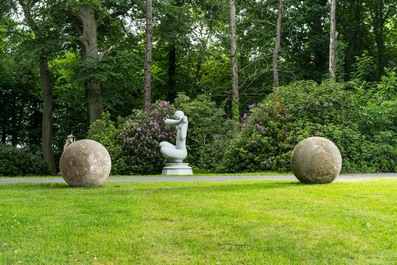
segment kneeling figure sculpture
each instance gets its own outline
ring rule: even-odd
[[[161,174],[168,175],[192,175],[192,169],[188,165],[188,163],[183,163],[183,161],[187,156],[186,141],[188,124],[188,120],[182,111],[176,111],[174,115],[174,119],[166,119],[164,124],[175,126],[177,131],[176,144],[174,145],[168,142],[164,141],[160,143],[160,151],[163,156],[167,161],[166,165],[163,169]]]

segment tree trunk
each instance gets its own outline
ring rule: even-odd
[[[102,117],[103,110],[102,103],[101,89],[101,85],[99,81],[92,79],[90,79],[85,81],[85,92],[87,103],[89,122],[90,125],[94,122]]]
[[[313,47],[314,51],[314,68],[316,72],[315,80],[318,81],[322,80],[323,71],[327,70],[327,53],[325,47],[325,41],[323,41],[321,36],[324,36],[323,21],[323,15],[320,9],[318,10],[314,10],[315,14],[312,21],[312,29],[315,40],[316,39],[315,43]],[[329,0],[316,0],[317,5],[320,7],[326,6]]]
[[[231,43],[231,59],[232,81],[232,114],[235,121],[239,120],[239,97],[238,76],[237,53],[237,34],[236,17],[235,0],[229,0],[230,10],[230,21]]]
[[[13,113],[14,115],[12,119],[12,126],[9,128],[12,128],[10,135],[11,135],[11,143],[13,146],[17,146],[18,142],[19,133],[21,128],[22,119],[24,106],[26,104],[22,103],[21,102],[21,106],[19,106],[17,110]],[[15,103],[14,106],[16,105]]]
[[[356,25],[355,29],[354,30],[353,50],[354,52],[353,57],[357,56],[361,56],[364,48],[363,47],[362,43],[364,42],[363,39],[364,32],[363,31],[359,25],[361,25],[365,22],[363,22],[364,18],[363,4],[361,0],[356,0],[355,3],[355,20],[354,25]]]
[[[152,52],[152,0],[146,0],[146,39],[145,52],[144,75],[144,94],[143,111],[145,112],[149,111],[150,107],[151,95],[151,74]]]
[[[273,87],[278,87],[279,85],[278,61],[280,47],[281,45],[281,32],[282,20],[284,5],[284,0],[280,0],[279,3],[279,9],[277,22],[276,31],[276,36],[275,47],[273,51]]]
[[[53,111],[53,98],[51,81],[50,72],[48,68],[48,58],[42,54],[39,61],[40,75],[43,97],[43,108],[42,131],[42,146],[43,156],[44,160],[49,163],[52,174],[56,175],[56,169],[54,156],[52,148],[52,135],[53,117],[52,119]],[[37,1],[30,1],[25,4],[25,1],[19,0],[19,3],[23,10],[27,23],[34,33],[40,36],[40,29],[32,17],[31,13],[33,7]]]
[[[335,81],[336,75],[336,43],[337,39],[336,24],[336,0],[331,0],[330,15],[330,38],[329,69],[329,79]]]
[[[4,125],[2,129],[1,142],[1,143],[5,144],[6,143],[7,135],[7,128],[4,126],[6,125]],[[3,122],[3,124],[7,124],[4,122]]]
[[[377,50],[377,76],[379,80],[385,73],[385,69],[386,65],[385,60],[385,48],[386,50],[383,32],[383,29],[384,25],[381,25],[382,29],[376,34],[375,35],[375,39]]]
[[[168,99],[174,100],[176,97],[176,70],[177,66],[176,61],[176,46],[174,42],[173,41],[170,45],[168,55]]]
[[[384,11],[384,0],[373,1],[373,9],[371,13],[373,21],[373,27],[375,38],[377,57],[377,79],[380,79],[383,74],[384,76],[385,70],[385,49],[386,49],[385,45],[384,34],[385,22],[388,15]]]
[[[80,33],[80,40],[82,44],[83,48],[83,60],[98,60],[98,50],[97,35],[98,21],[95,19],[94,12],[90,6],[85,6],[80,9],[77,15],[82,24],[82,30]],[[89,120],[89,124],[91,124],[98,119],[102,117],[103,110],[102,101],[101,85],[99,80],[97,80],[94,78],[90,78],[84,81],[87,100],[87,104]]]
[[[40,74],[41,82],[43,97],[43,108],[42,131],[42,146],[43,156],[44,160],[48,162],[51,168],[52,174],[56,175],[56,169],[53,151],[52,148],[52,132],[53,120],[52,116],[53,112],[53,96],[51,83],[50,74],[48,67],[48,59],[43,57],[40,61]]]
[[[202,75],[202,71],[201,73],[202,66],[204,59],[206,51],[207,41],[209,39],[205,38],[207,39],[202,40],[201,46],[201,50],[199,52],[196,66],[195,77],[194,77],[196,84],[200,82]]]

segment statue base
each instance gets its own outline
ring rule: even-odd
[[[162,175],[193,175],[192,168],[188,166],[188,163],[166,163],[166,165],[164,168],[163,166]]]

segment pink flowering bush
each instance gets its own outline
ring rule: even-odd
[[[286,122],[284,110],[281,101],[276,98],[273,100],[266,100],[257,105],[249,105],[249,113],[242,116],[241,127],[240,133],[233,138],[225,151],[222,163],[222,171],[227,172],[249,172],[273,170],[285,171],[288,160],[288,151],[294,147],[285,143],[290,124]]]
[[[247,115],[243,115],[241,130],[237,136],[232,139],[224,154],[222,164],[224,172],[257,172],[269,170],[276,171],[290,171],[290,157],[293,149],[301,140],[313,136],[325,137],[332,141],[338,146],[343,158],[343,164],[342,171],[348,172],[392,170],[394,165],[384,160],[384,166],[380,168],[381,162],[373,163],[376,158],[372,155],[376,153],[373,143],[368,142],[359,129],[360,120],[358,107],[353,100],[352,92],[346,89],[340,84],[332,82],[324,82],[320,84],[310,81],[303,81],[290,84],[286,86],[277,88],[256,106],[250,106],[250,111]],[[381,150],[393,158],[393,152],[391,148]]]
[[[132,115],[126,119],[124,126],[121,131],[120,135],[126,166],[126,174],[160,174],[165,161],[160,152],[159,143],[163,141],[175,142],[175,128],[165,125],[164,120],[173,116],[176,110],[169,102],[163,101],[158,101],[151,105],[151,110],[146,113],[140,110],[134,110]]]

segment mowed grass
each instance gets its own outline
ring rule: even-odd
[[[304,185],[294,181],[266,181],[159,183],[107,183],[97,188],[71,188],[64,184],[0,184],[0,264],[397,264],[397,179],[372,179],[356,181],[338,181],[325,185]]]

